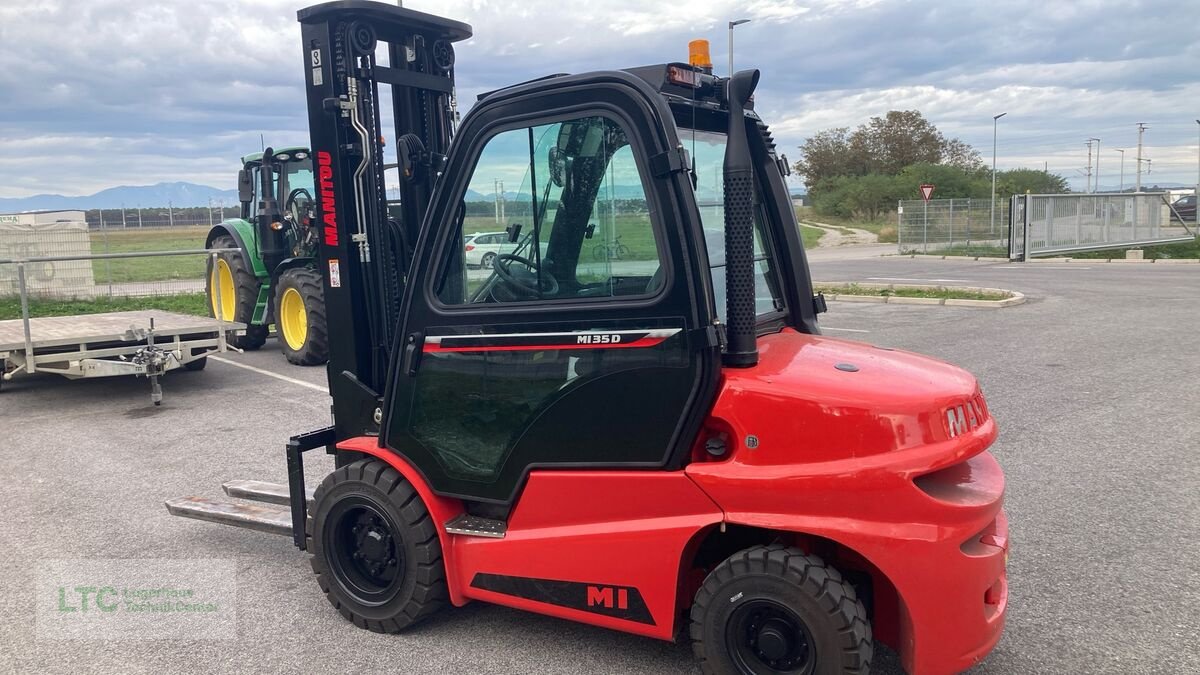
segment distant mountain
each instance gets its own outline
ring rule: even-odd
[[[75,209],[107,209],[145,207],[164,207],[170,204],[175,207],[197,207],[208,206],[210,198],[214,204],[223,201],[226,206],[236,205],[238,201],[237,190],[221,190],[208,186],[185,182],[164,182],[147,186],[121,186],[102,190],[92,195],[78,196],[67,196],[56,194],[42,194],[21,198],[0,198],[0,213],[31,211]]]

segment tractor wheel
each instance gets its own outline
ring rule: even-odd
[[[316,490],[308,513],[306,546],[320,587],[333,606],[350,622],[375,632],[396,633],[431,615],[445,604],[448,596],[438,533],[424,503],[409,482],[390,466],[377,459],[363,459],[333,471]]]
[[[694,651],[705,673],[795,673],[809,675],[868,674],[873,648],[872,635],[865,608],[852,587],[835,568],[795,548],[774,545],[754,547],[734,554],[714,569],[705,580],[692,606],[690,631]]]
[[[275,319],[280,346],[288,361],[294,364],[308,366],[325,363],[328,359],[328,341],[322,285],[319,273],[310,268],[294,268],[283,272],[276,285]]]
[[[260,284],[249,265],[243,253],[235,252],[218,253],[215,269],[210,257],[207,266],[207,289],[208,303],[212,317],[217,317],[217,288],[220,288],[220,307],[223,320],[242,323],[247,326],[245,334],[229,340],[231,345],[244,350],[257,350],[264,344],[268,333],[267,325],[253,325],[252,321],[259,292]],[[212,241],[208,248],[221,249],[235,249],[239,247],[231,236],[219,236]]]

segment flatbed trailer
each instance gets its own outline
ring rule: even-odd
[[[245,331],[245,324],[204,317],[153,310],[141,310],[55,317],[0,320],[0,385],[21,373],[32,374],[38,372],[54,373],[73,379],[128,375],[148,377],[152,382],[152,399],[157,405],[161,400],[161,391],[156,378],[176,368],[199,370],[205,366],[207,356],[227,351],[229,340]]]

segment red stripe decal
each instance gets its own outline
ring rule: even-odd
[[[516,345],[474,346],[444,346],[427,342],[423,346],[422,353],[492,352],[507,351],[544,351],[594,349],[612,349],[645,348],[656,346],[666,340],[666,337],[648,336],[627,343],[577,344],[538,344]]]

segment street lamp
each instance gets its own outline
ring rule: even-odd
[[[734,65],[733,55],[734,45],[733,31],[736,26],[750,22],[750,19],[740,19],[728,22],[728,75],[732,77]]]
[[[996,166],[997,150],[997,134],[998,120],[1008,113],[1004,112],[997,115],[993,116],[993,153],[992,176],[991,203],[991,231],[994,235],[995,229]]]
[[[1198,145],[1198,175],[1196,189],[1196,198],[1198,203],[1200,203],[1200,145]],[[1198,140],[1200,140],[1200,119],[1196,119],[1198,126]],[[1198,218],[1196,222],[1200,222],[1200,218]]]
[[[1095,137],[1087,139],[1096,143],[1095,179],[1093,183],[1093,193],[1099,192],[1100,171],[1099,170],[1100,161],[1101,139]],[[1089,163],[1089,173],[1091,172],[1092,168]]]

